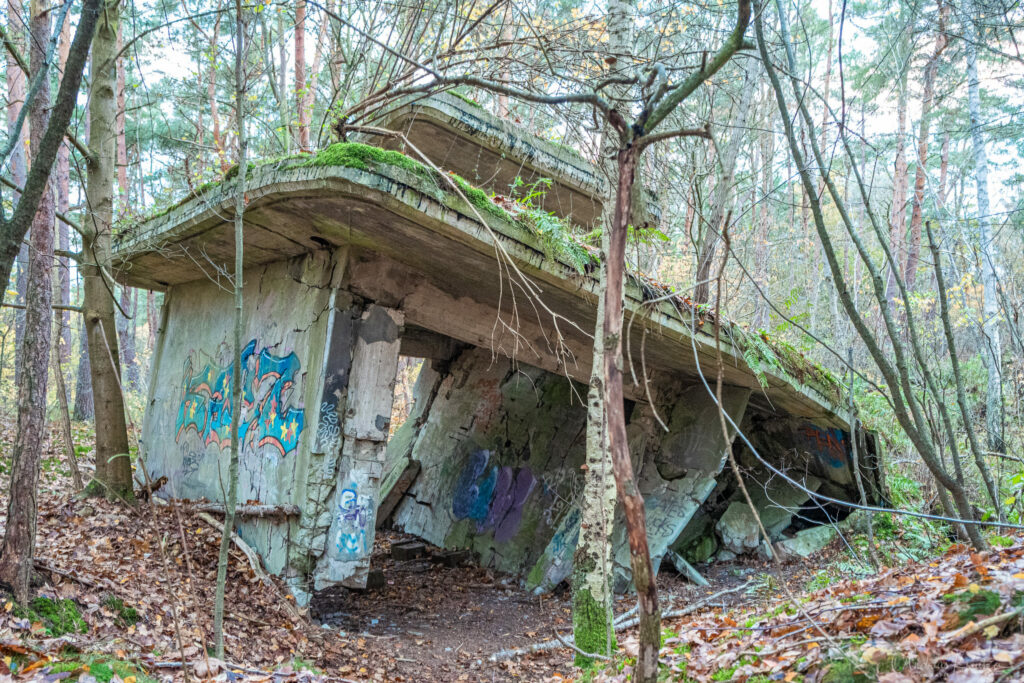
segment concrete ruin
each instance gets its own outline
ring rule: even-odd
[[[394,105],[378,122],[405,135],[376,141],[399,151],[421,150],[437,166],[467,179],[459,192],[446,177],[398,152],[342,142],[318,154],[250,167],[246,184],[244,308],[245,349],[242,362],[240,502],[297,507],[299,515],[242,519],[238,533],[260,553],[268,569],[285,577],[300,602],[329,586],[365,587],[376,530],[386,523],[448,549],[469,548],[485,566],[516,574],[532,589],[549,590],[568,577],[579,528],[586,411],[597,281],[545,247],[531,228],[469,185],[505,194],[514,179],[552,178],[543,209],[585,227],[600,216],[604,182],[586,161],[554,144],[526,136],[460,98],[448,94]],[[201,190],[167,212],[124,230],[115,239],[115,277],[129,285],[165,291],[143,427],[142,452],[150,477],[168,476],[168,496],[222,501],[231,423],[232,348],[233,179]],[[727,443],[715,401],[701,379],[713,385],[719,368],[710,318],[659,286],[634,276],[627,286],[629,434],[656,566],[666,558],[682,570],[717,556],[762,551],[724,463]],[[722,407],[764,458],[810,488],[847,501],[859,499],[850,452],[856,438],[867,495],[876,500],[880,484],[874,438],[847,422],[841,388],[828,374],[793,353],[723,322],[721,336]],[[826,540],[827,532],[807,532],[844,513],[808,502],[809,496],[763,465],[730,426],[729,438],[771,534],[800,548]],[[399,355],[424,358],[411,417],[390,434],[393,388]],[[616,524],[613,535],[617,589],[628,587],[630,571],[623,524]]]

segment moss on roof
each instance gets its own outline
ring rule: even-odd
[[[273,166],[281,170],[322,167],[344,167],[369,172],[380,166],[398,168],[432,184],[436,190],[434,196],[447,206],[459,210],[462,199],[451,187],[450,182],[430,167],[399,152],[354,142],[337,142],[314,155],[296,154],[249,162],[247,178],[257,170]],[[535,237],[547,257],[567,263],[582,275],[597,258],[586,244],[571,237],[572,225],[543,212],[531,211],[527,205],[514,215],[496,203],[491,195],[451,172],[449,176],[466,200],[484,216],[520,227]],[[770,339],[766,333],[744,334],[731,323],[723,321],[730,329],[729,336],[761,383],[765,386],[764,370],[771,370],[814,389],[836,405],[842,404],[842,386],[828,370],[811,361],[795,348],[779,340]],[[694,304],[685,297],[674,293],[674,289],[638,273],[631,273],[630,277],[640,287],[644,300],[669,299],[681,314],[685,309],[699,316],[699,326],[714,318],[711,309]],[[223,179],[199,186],[180,201],[156,212],[136,223],[155,219],[238,176],[237,163],[225,173]],[[546,224],[549,218],[563,224],[560,229]]]

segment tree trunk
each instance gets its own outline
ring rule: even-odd
[[[998,317],[999,313],[997,272],[998,250],[991,230],[987,158],[981,120],[980,87],[977,63],[977,31],[974,23],[977,17],[977,6],[972,2],[968,6],[964,29],[968,72],[968,103],[974,159],[978,217],[978,242],[982,258],[983,312],[982,324],[983,352],[987,370],[986,411],[987,442],[989,451],[1001,453],[1006,450],[1003,438],[1002,371],[1002,355]]]
[[[0,582],[10,586],[18,602],[28,604],[29,584],[33,564],[37,519],[37,493],[41,452],[46,434],[46,410],[48,371],[52,325],[52,278],[55,208],[52,188],[48,184],[43,193],[31,229],[31,248],[27,275],[25,333],[20,352],[23,370],[22,382],[18,386],[18,414],[5,533],[0,554]],[[30,7],[30,68],[35,72],[45,68],[45,49],[50,37],[50,13],[42,0],[32,0]],[[29,114],[31,149],[37,149],[48,124],[50,98],[49,79],[45,79],[32,102]]]
[[[6,110],[9,135],[13,132],[16,120],[25,103],[26,91],[26,77],[18,62],[9,51],[4,51],[7,56],[6,75],[8,94]],[[19,187],[23,187],[26,179],[27,169],[26,152],[28,148],[28,126],[23,125],[20,132],[20,139],[14,146],[10,159],[11,179]],[[22,0],[8,0],[7,7],[8,34],[14,46],[24,55],[24,21]],[[28,249],[23,243],[19,248],[15,284],[15,302],[24,306],[27,281]],[[15,386],[20,386],[22,369],[20,352],[16,351],[21,348],[24,331],[26,313],[24,309],[16,309],[14,313],[15,345]],[[20,196],[16,191],[12,200],[16,202]],[[6,280],[2,285],[7,286]]]
[[[908,172],[905,150],[905,143],[907,123],[907,78],[905,72],[899,76],[899,88],[897,108],[898,129],[896,139],[896,156],[893,179],[893,197],[890,214],[890,247],[896,264],[902,263],[904,251]],[[899,295],[895,279],[900,275],[890,268],[887,280],[886,296],[890,302],[895,301]]]
[[[125,94],[126,80],[123,57],[118,56],[116,63],[116,110],[115,123],[116,145],[116,169],[118,192],[116,216],[123,220],[129,215],[129,194],[127,146],[126,135],[126,105]],[[115,313],[125,389],[137,389],[139,381],[139,370],[135,351],[134,336],[131,332],[134,324],[134,312],[128,287],[122,287],[120,293],[120,308]],[[117,52],[120,56],[122,42],[122,26],[118,22],[117,33]],[[121,314],[122,310],[132,318]]]
[[[90,146],[94,159],[88,168],[86,194],[89,211],[83,224],[83,259],[81,268],[84,284],[83,308],[90,360],[90,369],[95,411],[96,443],[96,479],[86,488],[89,493],[117,499],[132,500],[133,486],[125,414],[118,362],[119,350],[111,289],[114,283],[103,280],[110,261],[114,194],[116,147],[116,55],[118,15],[118,2],[112,0],[105,6],[93,41],[91,74],[93,79],[89,110],[91,122]]]
[[[94,27],[97,19],[99,0],[83,0],[80,16],[69,53],[68,60],[50,115],[50,122],[45,131],[40,131],[39,143],[33,150],[33,166],[27,173],[22,193],[8,219],[0,219],[0,283],[6,284],[9,280],[15,259],[37,212],[39,205],[46,190],[57,152],[63,143],[67,128],[76,107],[77,96]],[[3,303],[6,287],[0,288],[0,303]]]
[[[631,198],[639,154],[638,147],[631,145],[620,150],[617,157],[618,171],[615,207],[607,256],[607,285],[604,291],[603,359],[608,443],[619,496],[624,507],[634,584],[638,595],[640,648],[635,681],[650,682],[656,681],[660,643],[660,618],[655,577],[648,547],[644,502],[635,480],[628,445],[624,407],[622,364],[623,297],[625,272],[625,249],[630,217]]]
[[[616,488],[607,435],[607,386],[604,380],[604,345],[599,342],[603,334],[607,295],[601,295],[598,302],[588,403],[586,442],[586,466],[578,543],[573,559],[572,590],[574,642],[585,652],[610,654],[617,644],[612,624],[611,557],[611,541],[614,523]],[[609,53],[614,56],[625,53],[632,47],[633,9],[628,1],[608,0]],[[611,229],[611,217],[606,213],[602,216],[604,228],[601,238],[601,257],[598,270],[599,292],[608,292],[607,267]],[[609,159],[616,149],[616,134],[608,128],[602,146],[602,158]],[[616,167],[608,162],[603,167],[609,177],[615,177]],[[583,666],[590,664],[590,660],[578,654],[576,663]],[[615,85],[616,95],[626,96],[625,88]],[[606,207],[613,206],[614,196],[610,195],[605,202]],[[621,285],[617,293],[620,299],[623,291]]]
[[[218,104],[216,94],[217,73],[219,28],[222,15],[218,13],[214,25],[209,44],[210,54],[210,60],[207,78],[207,95],[211,118],[211,132],[221,172],[225,174],[230,167],[228,162],[224,142],[221,135]]]
[[[595,343],[588,400],[586,439],[586,465],[578,544],[573,559],[572,591],[574,642],[582,651],[610,655],[617,644],[612,626],[611,543],[615,509],[616,491],[607,439],[602,345]],[[604,324],[604,297],[598,301],[595,336],[602,334]],[[607,270],[603,258],[598,266],[599,292],[607,288]],[[608,248],[607,229],[602,234],[602,254],[606,254]],[[591,661],[577,654],[577,664],[583,666]]]
[[[934,85],[940,57],[948,42],[945,32],[945,17],[949,9],[939,0],[939,11],[934,50],[924,68],[923,88],[916,169],[910,225],[910,233],[904,277],[907,289],[912,291],[915,286],[921,246],[923,209],[931,113],[934,96]]]
[[[306,0],[296,0],[295,13],[294,44],[294,72],[297,118],[297,128],[296,143],[299,151],[309,151],[309,116],[305,106],[306,77],[305,68],[305,34],[306,12]]]
[[[75,399],[73,411],[73,418],[77,421],[92,420],[95,415],[89,356],[88,338],[83,318],[79,317],[79,346],[75,388]]]
[[[741,144],[748,135],[747,126],[751,102],[758,70],[756,60],[747,60],[740,100],[730,125],[731,135],[727,148],[720,159],[721,171],[716,187],[711,215],[705,227],[705,234],[697,267],[696,284],[693,300],[695,304],[704,304],[708,302],[710,290],[709,285],[710,270],[715,257],[726,214],[726,210],[732,196],[735,177],[735,167]]]
[[[70,185],[70,150],[68,142],[64,142],[58,151],[55,164],[56,210],[66,216],[70,205],[69,195]],[[72,342],[70,311],[62,309],[58,315],[59,360],[63,364],[71,360]],[[59,304],[70,305],[71,279],[70,260],[65,256],[61,256],[57,259]],[[65,21],[62,28],[59,49],[59,64],[61,73],[65,70],[70,49],[71,34],[70,29],[71,21]],[[57,221],[58,248],[64,252],[70,251],[70,227],[63,221]]]
[[[218,658],[224,659],[224,646],[223,629],[227,566],[232,535],[234,530],[238,489],[240,408],[242,395],[242,378],[241,360],[243,337],[243,234],[244,222],[246,173],[240,172],[237,177],[237,186],[235,191],[234,228],[235,259],[233,280],[234,308],[234,340],[231,397],[230,451],[228,476],[229,482],[225,503],[225,516],[219,553],[215,592],[214,623],[215,650]],[[244,39],[245,25],[241,0],[236,0],[235,71],[236,118],[238,134],[238,162],[240,170],[246,168],[247,158],[247,138],[245,128],[246,119],[245,112],[246,100],[245,77],[243,70],[245,47]]]
[[[139,369],[135,346],[134,329],[136,311],[133,304],[132,289],[127,287],[120,287],[120,306],[115,313],[124,388],[133,390],[137,389],[139,384]],[[128,316],[121,313],[122,309]]]
[[[767,199],[772,189],[772,167],[774,155],[774,111],[768,117],[766,132],[762,137],[761,150],[762,177],[761,184],[761,201],[757,216],[757,227],[755,233],[754,260],[754,281],[762,291],[755,294],[754,314],[751,326],[754,331],[767,330],[769,325],[769,307],[766,298],[769,294],[768,289],[768,277],[770,260],[769,233],[771,221],[771,204]]]
[[[152,349],[155,348],[157,328],[158,328],[158,311],[156,301],[155,292],[149,290],[146,297],[147,313],[147,320],[148,348]]]

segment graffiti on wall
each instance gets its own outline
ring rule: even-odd
[[[341,491],[336,518],[338,525],[338,532],[336,542],[337,549],[343,557],[354,558],[364,557],[370,549],[368,544],[372,542],[372,536],[368,536],[367,530],[373,523],[374,504],[370,496],[359,494],[357,484],[351,483]]]
[[[819,460],[833,468],[844,468],[847,463],[847,454],[846,435],[844,431],[838,428],[822,428],[806,422],[797,432],[798,438],[802,443],[803,449],[812,454]]]
[[[519,528],[525,502],[537,482],[533,474],[528,468],[513,468],[508,466],[488,465],[491,457],[491,451],[480,450],[473,453],[460,474],[453,496],[452,511],[457,519],[470,519],[475,521],[478,534],[493,529],[495,542],[505,542],[514,537]]]
[[[239,442],[244,452],[253,452],[267,446],[283,457],[296,449],[304,424],[304,409],[295,405],[294,387],[301,365],[295,352],[282,356],[275,355],[265,348],[257,352],[257,343],[254,338],[244,349],[241,356],[242,378],[239,424]],[[184,435],[191,432],[197,435],[204,446],[229,447],[232,416],[233,363],[219,365],[212,358],[202,363],[198,354],[191,354],[185,361],[176,429],[176,441],[180,442]]]

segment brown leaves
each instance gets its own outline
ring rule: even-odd
[[[806,596],[796,590],[797,603],[782,598],[755,608],[726,612],[711,610],[687,620],[664,625],[678,636],[667,639],[660,655],[666,667],[693,680],[744,680],[758,675],[787,682],[803,676],[808,683],[821,680],[826,670],[848,665],[868,678],[891,683],[906,683],[934,678],[965,683],[993,682],[1000,672],[1024,669],[1024,615],[1014,612],[1024,588],[1024,546],[1020,541],[1012,547],[977,554],[959,545],[932,562],[884,569],[874,576],[858,581],[846,580]],[[603,680],[619,680],[622,674],[609,672]]]

